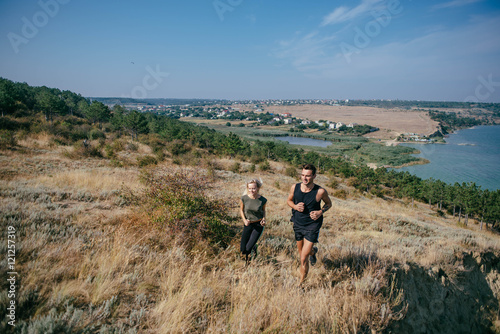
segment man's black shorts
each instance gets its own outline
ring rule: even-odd
[[[319,232],[322,224],[313,224],[312,228],[311,230],[309,226],[305,227],[294,224],[293,227],[295,233],[295,237],[296,241],[300,241],[304,239],[304,238],[309,241],[313,243],[317,243],[318,242]]]

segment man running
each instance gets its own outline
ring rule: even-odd
[[[313,247],[318,241],[319,231],[322,225],[324,212],[331,208],[332,203],[325,189],[314,183],[316,175],[316,167],[311,164],[307,164],[302,167],[301,178],[302,182],[295,184],[291,187],[287,202],[292,209],[292,219],[294,232],[300,257],[300,285],[306,279],[309,269],[309,260],[313,266],[316,262],[317,247]],[[325,202],[321,209],[321,201]]]

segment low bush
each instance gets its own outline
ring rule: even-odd
[[[167,146],[167,150],[174,156],[177,156],[188,153],[192,149],[190,145],[179,140],[174,140]]]
[[[253,154],[250,159],[250,161],[251,163],[256,165],[262,162],[263,160],[264,162],[264,157],[260,155],[254,154]]]
[[[138,146],[137,144],[132,142],[128,142],[124,147],[125,150],[132,152],[136,152],[138,150]]]
[[[29,128],[29,121],[25,120],[14,119],[7,117],[0,117],[0,129],[7,130],[28,130]]]
[[[151,156],[147,155],[149,156],[144,156],[137,159],[137,162],[139,167],[143,167],[151,165],[155,165],[159,162],[158,161],[155,157]]]
[[[264,161],[260,164],[259,165],[259,170],[262,171],[267,171],[271,169],[271,167],[268,161],[266,161],[268,160]]]
[[[347,197],[348,193],[343,189],[337,189],[339,190],[335,190],[332,195],[337,198],[345,200]]]
[[[5,130],[0,130],[0,148],[3,149],[11,147],[16,146],[17,142],[13,131]]]
[[[105,151],[106,157],[110,159],[114,158],[116,156],[115,152],[112,147],[111,145],[107,144],[104,149]]]
[[[81,141],[83,142],[78,142],[73,145],[74,149],[72,152],[66,152],[65,155],[66,156],[70,158],[75,159],[83,157],[89,157],[102,158],[103,156],[99,148],[91,144],[86,141]]]
[[[194,249],[205,240],[213,245],[217,245],[224,248],[228,245],[233,234],[226,222],[232,219],[225,213],[229,211],[222,202],[208,199],[203,191],[211,187],[210,180],[204,175],[179,172],[172,174],[157,172],[148,172],[143,175],[143,180],[147,186],[146,193],[147,202],[149,206],[150,218],[151,223],[162,229],[169,229],[172,235],[180,237],[188,249]]]
[[[89,133],[89,140],[104,139],[106,138],[105,133],[97,129],[92,129]]]
[[[295,179],[297,179],[298,175],[297,169],[295,167],[291,166],[288,166],[285,171],[285,175],[286,175]]]
[[[232,171],[234,173],[238,173],[240,172],[241,164],[238,162],[234,162],[231,166],[230,171]]]

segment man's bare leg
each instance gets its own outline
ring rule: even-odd
[[[302,284],[306,278],[309,270],[309,256],[312,255],[312,248],[314,244],[311,242],[305,239],[304,239],[300,241],[297,241],[297,245],[299,253],[300,259],[300,283],[298,284]]]

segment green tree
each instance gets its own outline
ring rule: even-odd
[[[73,116],[74,114],[78,113],[79,109],[79,104],[81,101],[85,101],[86,103],[85,98],[84,98],[80,95],[67,90],[66,90],[62,92],[62,98],[66,106],[69,113],[69,114]]]
[[[5,116],[5,114],[10,113],[14,111],[15,102],[14,97],[14,88],[12,83],[8,80],[2,79],[0,82],[0,105],[1,117]]]
[[[468,218],[475,216],[480,212],[480,204],[478,200],[480,197],[480,189],[474,182],[470,182],[462,185],[462,199],[464,204],[466,216],[466,225],[468,222]]]
[[[232,158],[236,153],[241,153],[244,148],[243,142],[242,141],[240,137],[235,134],[231,132],[230,132],[226,139],[224,147],[224,153],[230,155]]]
[[[111,115],[109,108],[101,102],[97,101],[93,101],[90,105],[86,107],[84,112],[87,119],[89,119],[94,125],[97,121],[99,125],[100,128],[102,124],[102,122],[108,121]]]
[[[54,113],[62,113],[64,109],[65,105],[60,96],[56,95],[55,92],[50,91],[47,87],[43,87],[36,96],[37,105],[40,110],[44,112],[46,121],[52,121],[52,117]]]
[[[123,122],[125,129],[128,130],[133,140],[138,138],[138,134],[147,132],[147,126],[148,124],[145,116],[141,113],[135,110],[133,110],[124,117]]]
[[[118,135],[121,136],[121,132],[124,127],[124,121],[126,110],[126,109],[119,105],[115,105],[112,110],[112,113],[110,121],[112,130],[118,132]]]

